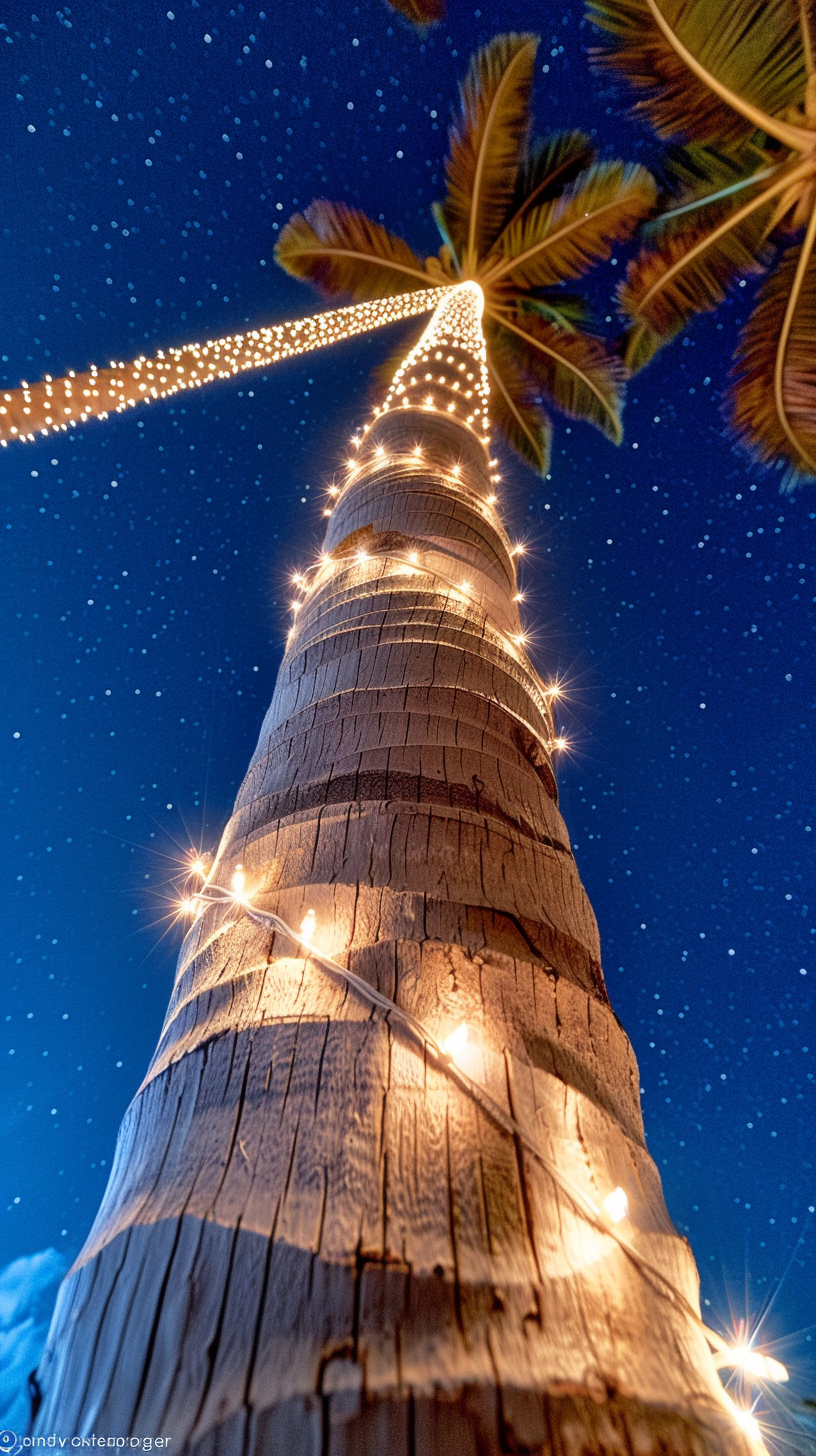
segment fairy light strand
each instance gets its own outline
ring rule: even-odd
[[[96,368],[54,379],[49,375],[33,386],[24,381],[16,390],[0,392],[0,446],[15,440],[28,441],[81,424],[93,417],[101,418],[193,388],[294,357],[435,309],[450,289],[431,288],[357,304],[268,327],[157,352],[156,357],[141,356],[128,364],[111,361],[109,369]]]
[[[482,614],[484,627],[497,638],[497,645],[509,654],[532,678],[531,695],[548,722],[552,727],[552,701],[559,696],[559,689],[544,685],[525,650],[521,664],[516,648],[525,645],[527,638],[525,632],[514,636],[490,621],[488,610],[477,600],[470,583],[458,581],[441,571],[422,562],[418,551],[406,554],[383,549],[364,551],[348,558],[322,559],[303,572],[293,582],[304,594],[299,601],[291,604],[292,613],[296,618],[307,601],[305,593],[316,589],[319,582],[309,583],[308,573],[312,571],[318,574],[330,564],[342,569],[364,564],[368,561],[379,560],[385,565],[393,561],[401,566],[405,575],[427,576],[439,581],[458,599],[466,600]],[[554,737],[547,746],[550,750],[554,747],[566,748],[566,740]],[[294,646],[291,633],[288,646]],[[536,737],[540,736],[527,724]]]
[[[450,1051],[420,1019],[313,945],[311,937],[316,927],[315,911],[308,911],[299,933],[281,915],[252,906],[242,882],[233,893],[207,884],[193,898],[204,907],[222,905],[239,906],[254,923],[279,932],[306,951],[309,959],[333,978],[338,979],[407,1032],[425,1056],[429,1051],[436,1067],[466,1094],[500,1129],[519,1143],[565,1193],[579,1214],[614,1241],[642,1276],[652,1281],[657,1292],[669,1297],[702,1333],[715,1353],[715,1367],[735,1365],[758,1379],[786,1381],[788,1373],[782,1363],[745,1348],[733,1349],[725,1338],[708,1326],[685,1295],[655,1263],[648,1259],[616,1228],[623,1190],[617,1189],[604,1202],[612,1208],[599,1206],[560,1168],[547,1156],[519,1121],[499,1104],[482,1084],[467,1074],[454,1060],[468,1041],[461,1025],[448,1039],[457,1043]],[[736,1413],[742,1409],[731,1402]]]

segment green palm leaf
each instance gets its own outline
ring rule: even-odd
[[[603,161],[588,168],[564,193],[521,212],[500,237],[501,256],[498,262],[488,258],[484,277],[491,283],[510,278],[516,287],[539,288],[582,276],[594,263],[609,258],[614,243],[631,237],[639,221],[653,209],[657,190],[651,175],[642,166]]]
[[[807,75],[799,0],[740,0],[738,5],[720,0],[589,0],[588,13],[609,39],[595,54],[600,65],[624,75],[638,95],[636,109],[648,118],[661,136],[738,143],[758,129],[770,130],[762,121],[790,124],[789,110],[804,104]]]
[[[445,5],[444,0],[387,0],[389,7],[409,21],[419,29],[424,29],[441,21],[445,15]]]
[[[497,347],[513,351],[523,375],[537,384],[536,394],[547,397],[562,413],[592,423],[617,444],[622,438],[621,413],[626,375],[621,361],[609,352],[603,341],[585,332],[559,330],[545,319],[528,314],[488,307],[484,316],[489,358]]]
[[[359,211],[323,200],[314,201],[302,214],[295,214],[283,228],[275,250],[276,261],[290,274],[316,285],[324,294],[334,297],[340,295],[356,300],[389,296],[431,286],[443,282],[441,268],[432,275],[406,242]]]
[[[450,128],[448,157],[446,163],[447,194],[443,206],[445,225],[465,274],[472,277],[478,261],[501,230],[512,204],[530,129],[530,100],[538,41],[534,36],[513,34],[497,37],[474,56],[466,78],[460,89],[460,114]]]
[[[655,243],[640,252],[630,265],[618,298],[621,309],[630,326],[624,358],[632,373],[645,365],[663,343],[668,342],[696,313],[714,311],[739,279],[764,272],[774,256],[769,234],[776,216],[776,199],[784,193],[794,172],[790,167],[762,183],[746,201],[741,194],[691,212],[685,212],[664,224]]]
[[[512,338],[503,330],[494,327],[490,332],[488,373],[491,392],[491,418],[509,446],[540,475],[546,475],[550,464],[552,422],[542,402],[541,387],[522,367]]]
[[[813,253],[813,225],[810,230],[810,250],[800,245],[789,248],[761,288],[753,311],[741,334],[728,399],[728,413],[733,430],[759,460],[767,463],[781,461],[788,466],[787,485],[793,486],[803,477],[816,477],[816,258]],[[790,323],[786,339],[783,335],[787,314]],[[797,288],[797,270],[802,274]]]
[[[501,239],[511,226],[519,224],[534,206],[560,197],[566,188],[596,160],[596,151],[587,135],[579,131],[554,133],[543,139],[535,139],[522,161],[518,175],[516,193],[502,232],[492,245],[494,249],[500,246]]]

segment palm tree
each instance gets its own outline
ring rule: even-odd
[[[364,1456],[637,1451],[645,1456],[749,1456],[757,1450],[751,1415],[729,1402],[716,1369],[733,1357],[701,1319],[694,1259],[670,1222],[643,1135],[635,1058],[606,996],[597,930],[557,804],[555,684],[543,684],[528,657],[514,547],[502,521],[490,420],[541,464],[548,430],[531,381],[570,410],[613,426],[617,374],[575,322],[558,287],[631,226],[632,194],[651,196],[645,174],[623,175],[587,162],[584,140],[527,148],[525,119],[534,43],[521,37],[502,42],[507,83],[484,55],[471,73],[451,148],[441,257],[421,265],[406,245],[360,217],[323,204],[292,224],[280,244],[287,266],[353,297],[343,328],[428,308],[428,283],[435,313],[349,449],[332,492],[323,551],[297,579],[292,628],[258,745],[213,863],[192,865],[180,909],[191,917],[158,1050],[122,1124],[109,1185],[90,1237],[62,1288],[42,1364],[34,1443],[53,1432],[122,1442],[160,1434],[177,1456]],[[340,327],[334,313],[250,346],[279,353]],[[235,365],[214,343],[194,367],[196,380]],[[152,386],[169,389],[175,362],[162,358]]]
[[[33,1438],[55,1432],[121,1442],[159,1433],[179,1456],[366,1456],[639,1451],[644,1456],[757,1456],[754,1418],[725,1395],[715,1367],[735,1358],[702,1322],[692,1252],[672,1227],[643,1137],[635,1058],[607,1000],[596,927],[556,802],[554,699],[530,664],[519,614],[515,550],[503,528],[489,448],[490,395],[480,287],[471,281],[445,291],[423,336],[402,362],[343,466],[322,552],[304,574],[269,714],[213,864],[197,865],[182,907],[192,916],[159,1046],[121,1128],[109,1185],[90,1237],[62,1288],[37,1381],[41,1401]]]
[[[628,78],[637,95],[636,110],[675,145],[667,164],[676,192],[673,207],[648,227],[649,241],[629,268],[619,301],[629,325],[625,359],[632,370],[640,368],[697,313],[714,310],[736,283],[752,275],[766,275],[739,339],[727,407],[733,430],[760,461],[784,465],[788,487],[816,474],[816,13],[808,0],[589,0],[589,14],[607,34],[599,62]]]
[[[473,279],[483,288],[493,419],[507,443],[539,472],[548,469],[551,432],[548,402],[572,418],[589,420],[616,442],[621,439],[621,411],[625,373],[614,353],[586,326],[587,304],[567,289],[629,236],[653,207],[656,186],[645,168],[616,161],[599,162],[587,135],[570,131],[532,142],[530,105],[538,40],[530,35],[499,36],[474,56],[461,92],[460,112],[450,132],[446,198],[433,211],[444,241],[437,256],[421,260],[406,242],[360,212],[321,200],[287,223],[277,247],[277,259],[290,273],[318,284],[325,294],[369,302],[368,327],[384,320],[374,304],[417,293],[416,311],[433,306],[433,291]],[[5,396],[0,406],[0,439],[32,437],[63,422],[106,410],[125,408],[153,394],[163,396],[180,381],[196,386],[241,367],[264,364],[337,336],[337,330],[317,340],[318,319],[185,348],[62,382],[48,381]]]

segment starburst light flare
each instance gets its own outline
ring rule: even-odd
[[[128,364],[112,361],[108,368],[99,370],[94,364],[86,373],[70,372],[62,379],[48,377],[34,385],[23,381],[18,389],[0,394],[0,445],[5,446],[12,440],[34,441],[37,437],[126,410],[141,403],[157,399],[304,354],[434,309],[447,290],[436,287],[361,303],[260,329],[156,352],[155,358],[143,355]]]

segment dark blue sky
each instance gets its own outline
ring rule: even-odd
[[[519,464],[508,469],[508,518],[530,545],[523,572],[541,672],[563,675],[571,690],[563,720],[575,749],[560,771],[566,819],[600,924],[610,996],[640,1059],[647,1132],[674,1219],[693,1242],[712,1319],[760,1311],[788,1270],[764,1328],[796,1370],[803,1393],[816,1394],[816,1249],[813,805],[813,576],[816,494],[778,495],[778,477],[757,470],[724,436],[718,404],[751,284],[715,317],[701,320],[630,387],[625,444],[617,450],[587,428],[558,421],[551,478],[543,483]],[[287,579],[321,540],[322,486],[371,397],[371,371],[397,343],[393,332],[31,446],[3,452],[3,879],[8,1089],[3,1109],[6,1178],[0,1263],[53,1246],[68,1257],[80,1248],[104,1188],[118,1124],[157,1040],[180,936],[165,921],[175,860],[191,844],[214,848],[255,742],[286,634]],[[646,129],[627,118],[625,93],[591,76],[579,4],[453,3],[449,21],[423,41],[378,2],[234,7],[184,0],[128,6],[96,2],[39,13],[16,6],[17,23],[0,29],[7,84],[3,87],[2,380],[9,383],[317,310],[316,298],[273,266],[279,224],[317,194],[361,204],[427,252],[438,247],[428,207],[441,193],[446,120],[470,51],[502,28],[541,31],[536,107],[540,129],[584,125],[607,152],[648,160],[657,153]],[[603,318],[626,255],[593,279]]]

